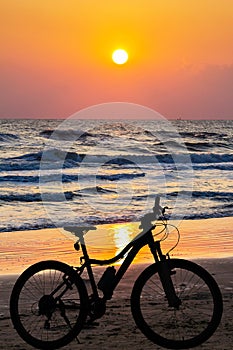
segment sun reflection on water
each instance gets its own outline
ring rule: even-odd
[[[116,254],[119,254],[126,245],[134,238],[135,234],[135,226],[134,228],[132,224],[125,224],[124,226],[118,225],[113,226],[113,236],[116,249]]]

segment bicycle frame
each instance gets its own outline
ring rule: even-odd
[[[84,256],[80,257],[81,267],[76,267],[80,276],[86,267],[89,278],[91,285],[94,298],[98,298],[99,295],[96,283],[94,277],[91,265],[100,265],[98,266],[110,265],[114,263],[123,258],[124,258],[123,262],[116,273],[111,287],[111,296],[120,281],[138,253],[144,246],[148,245],[156,263],[162,263],[158,265],[158,272],[168,300],[170,306],[178,305],[179,302],[174,289],[171,278],[171,274],[168,265],[165,261],[167,260],[165,255],[163,255],[161,249],[160,245],[160,241],[154,241],[153,234],[152,235],[153,226],[150,230],[144,233],[141,233],[124,248],[119,254],[112,258],[104,260],[90,258],[87,251],[83,234],[79,234],[79,242]],[[128,253],[125,258],[123,257]]]

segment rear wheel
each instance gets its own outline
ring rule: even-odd
[[[153,264],[143,271],[135,283],[131,297],[131,307],[133,316],[137,325],[147,338],[157,344],[166,348],[175,349],[186,349],[199,345],[208,339],[215,331],[221,320],[223,306],[221,293],[216,282],[208,272],[198,265],[192,262],[180,259],[172,259],[167,261],[172,271],[171,276],[176,293],[181,301],[181,305],[176,307],[170,307],[167,300],[159,277],[157,264]]]
[[[37,348],[44,349],[53,349],[61,347],[72,341],[78,334],[81,330],[85,322],[87,315],[87,306],[88,298],[86,288],[82,280],[70,266],[58,261],[43,261],[33,265],[23,272],[16,282],[11,294],[10,305],[11,318],[14,326],[21,337],[29,344]]]

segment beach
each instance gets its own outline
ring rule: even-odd
[[[0,128],[0,350],[33,350],[20,336],[36,346],[50,350],[79,332],[77,339],[65,346],[63,350],[162,350],[153,340],[174,348],[200,343],[216,330],[209,340],[198,346],[197,350],[233,350],[233,157],[233,58],[230,44],[233,40],[233,1],[105,1],[18,1],[0,0],[1,33]],[[68,232],[65,228],[89,227],[81,239],[79,230]],[[86,248],[92,263],[100,262],[99,266],[90,267]],[[103,261],[113,263],[105,267]],[[221,294],[224,306],[223,316]]]
[[[233,325],[233,246],[231,238],[233,218],[226,218],[222,219],[192,220],[183,221],[179,227],[181,234],[180,244],[170,254],[175,257],[189,258],[207,269],[217,281],[223,295],[224,307],[223,317],[220,326],[211,338],[196,349],[215,349],[228,350],[232,349],[233,335],[232,331]],[[78,267],[80,254],[73,249],[74,237],[64,234],[57,229],[44,229],[42,230],[1,233],[0,256],[0,330],[0,349],[32,349],[18,335],[12,325],[9,315],[9,297],[17,276],[28,266],[35,262],[50,259],[59,260]],[[130,304],[130,296],[134,281],[143,269],[152,262],[147,251],[143,251],[136,261],[130,268],[115,291],[113,299],[108,302],[106,315],[99,321],[99,325],[91,328],[82,330],[79,336],[80,344],[74,341],[63,349],[106,349],[124,349],[130,346],[137,350],[162,349],[149,341],[137,328],[131,315]],[[95,233],[98,237],[99,246],[93,247],[93,239],[89,243],[90,255],[94,257],[109,257],[117,252],[119,248],[113,240],[112,235],[107,236],[107,242],[101,250],[103,243],[100,239],[101,233],[114,232],[123,232],[122,227],[127,226],[136,228],[138,223],[129,224],[99,225]],[[97,268],[97,276],[101,275],[103,268]],[[111,248],[109,242],[114,243]]]

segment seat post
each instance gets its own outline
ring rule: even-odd
[[[79,236],[79,240],[81,245],[81,247],[83,254],[83,258],[88,274],[92,289],[93,295],[94,298],[98,298],[98,292],[94,277],[92,269],[90,263],[90,259],[87,250],[84,238],[84,234],[82,232]]]
[[[81,245],[81,248],[83,253],[83,257],[85,261],[88,261],[89,260],[89,256],[87,251],[85,242],[84,238],[84,234],[82,233],[81,233],[77,236],[79,237],[79,241]]]

